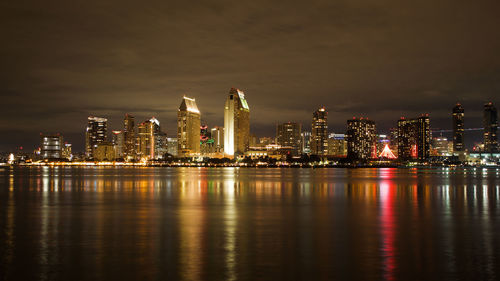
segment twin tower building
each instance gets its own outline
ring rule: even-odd
[[[219,142],[220,149],[224,156],[232,157],[244,154],[249,149],[250,129],[250,110],[248,104],[242,91],[238,89],[232,88],[226,100],[224,108],[224,128],[218,128]],[[184,97],[178,110],[177,123],[178,156],[183,157],[187,157],[200,155],[201,151],[201,129],[201,115],[194,98]]]

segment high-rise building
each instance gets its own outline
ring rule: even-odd
[[[455,107],[454,106],[452,110],[453,126],[453,149],[455,152],[459,152],[464,150],[464,109],[460,103],[457,103]]]
[[[347,121],[347,133],[346,133],[348,148],[348,153],[347,158],[354,160],[360,160],[365,161],[377,157],[377,138],[375,122],[366,118],[360,118],[358,119],[354,118]]]
[[[198,155],[200,152],[200,124],[201,126],[200,112],[196,104],[195,99],[186,97],[184,97],[178,110],[177,129],[178,151],[178,155],[182,157]]]
[[[431,134],[430,127],[430,120],[428,114],[427,114],[415,119],[407,119],[403,117],[398,121],[398,157],[402,160],[408,160],[417,159],[420,161],[428,160],[430,153]]]
[[[283,147],[291,148],[292,154],[297,155],[300,153],[301,147],[301,124],[293,122],[286,122],[288,123],[278,124],[276,130],[276,138],[277,144]]]
[[[314,155],[326,155],[328,152],[328,124],[327,117],[328,113],[323,106],[313,113],[312,128],[310,145],[311,147],[311,153]]]
[[[227,156],[241,155],[248,150],[249,146],[250,130],[250,110],[247,102],[244,93],[238,89],[232,88],[230,91],[225,103],[224,116],[224,151]]]
[[[141,123],[138,127],[137,153],[141,159],[153,160],[154,159],[161,159],[167,151],[167,141],[165,133],[161,132],[160,122],[154,117]]]
[[[498,120],[497,110],[491,102],[484,104],[483,126],[484,130],[483,135],[484,139],[483,143],[485,152],[494,152],[498,151],[498,140],[497,136]]]
[[[57,159],[62,158],[63,142],[63,137],[59,134],[51,135],[47,135],[41,134],[40,136],[41,144],[40,146],[41,150],[40,154],[42,159]]]
[[[223,153],[224,151],[224,128],[216,126],[217,127],[212,128],[211,131],[211,136],[214,141],[213,152],[216,153]]]
[[[98,143],[105,142],[107,138],[107,119],[99,117],[89,116],[88,119],[88,124],[86,128],[86,158],[93,158],[93,154],[96,147]]]
[[[124,142],[123,147],[123,157],[127,159],[131,159],[135,158],[136,154],[136,149],[135,126],[135,121],[133,116],[129,114],[125,114],[124,122],[123,137]]]
[[[123,131],[119,131],[115,130],[113,131],[112,132],[112,142],[115,147],[115,157],[118,158],[122,158],[124,155],[123,150],[124,152],[124,136]]]

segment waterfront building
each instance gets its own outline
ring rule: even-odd
[[[124,122],[123,137],[123,157],[128,160],[131,160],[135,158],[136,154],[136,148],[135,125],[135,120],[133,116],[129,114],[125,114]]]
[[[453,148],[454,152],[459,152],[464,151],[464,109],[460,103],[457,103],[455,107],[454,106],[452,110],[453,126]]]
[[[167,138],[167,153],[175,157],[178,156],[178,143],[177,138]]]
[[[48,135],[41,134],[40,137],[40,157],[43,159],[56,159],[63,158],[62,154],[63,142],[63,138],[60,134]]]
[[[207,156],[214,152],[214,141],[211,136],[211,131],[209,130],[207,125],[204,124],[200,126],[200,151],[203,156]]]
[[[139,158],[149,160],[158,159],[162,159],[164,155],[167,151],[167,145],[166,134],[161,131],[160,123],[154,116],[152,118],[143,122],[138,126],[138,130],[137,153]]]
[[[64,143],[64,145],[62,147],[62,158],[69,159],[67,160],[72,160],[73,157],[72,152],[72,144],[68,143]]]
[[[184,157],[199,155],[200,151],[200,130],[201,116],[194,98],[183,97],[181,104],[178,110],[177,127],[178,153],[179,156]]]
[[[327,119],[328,113],[323,106],[313,113],[312,125],[311,140],[310,142],[311,152],[314,155],[326,155],[328,152],[328,123]]]
[[[498,151],[498,136],[497,138],[498,119],[497,110],[491,102],[484,104],[483,127],[484,128],[483,137],[484,151],[490,153]]]
[[[428,114],[426,114],[414,119],[407,119],[403,117],[398,121],[398,158],[402,160],[415,160],[424,161],[428,160],[430,153],[431,132],[430,129],[430,120]]]
[[[431,156],[449,156],[453,155],[454,147],[454,142],[450,141],[445,137],[433,137],[432,140],[431,152]]]
[[[86,129],[86,150],[85,150],[87,158],[94,158],[94,151],[98,144],[107,140],[107,119],[100,117],[88,116],[88,123]]]
[[[211,136],[214,142],[213,148],[213,152],[216,153],[223,153],[224,151],[224,128],[216,126],[217,127],[212,128],[211,131]]]
[[[250,110],[243,91],[233,88],[230,91],[225,103],[224,112],[224,153],[228,156],[232,157],[233,156],[242,155],[249,149],[250,129]]]
[[[300,154],[301,146],[301,124],[293,122],[286,122],[288,123],[278,124],[276,130],[276,138],[277,144],[283,147],[288,147],[293,155],[297,155]]]
[[[103,142],[99,142],[96,146],[94,150],[94,160],[99,162],[104,161],[114,161],[116,157],[115,150],[115,146],[114,144],[110,142],[105,141]]]
[[[328,154],[329,156],[340,157],[346,157],[347,155],[347,141],[345,135],[346,134],[335,134],[331,133],[333,134],[329,134],[328,143]]]
[[[355,118],[347,120],[347,133],[346,133],[348,148],[348,152],[347,157],[352,160],[366,161],[373,158],[377,158],[377,138],[375,122],[366,118]]]

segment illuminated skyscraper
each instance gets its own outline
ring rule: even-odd
[[[430,121],[429,117],[427,114],[415,119],[405,119],[403,116],[398,122],[398,158],[402,160],[408,160],[417,159],[420,161],[428,160],[430,153],[430,144],[431,140]]]
[[[464,110],[461,104],[457,103],[457,104],[453,109],[452,113],[453,119],[453,150],[456,152],[463,151],[464,149]]]
[[[238,89],[232,88],[230,91],[225,103],[224,118],[224,151],[226,155],[230,156],[242,154],[249,149],[250,127],[250,110],[243,92]]]
[[[286,122],[288,123],[278,124],[276,130],[276,136],[277,144],[283,147],[290,147],[293,154],[296,155],[300,153],[301,147],[301,124],[292,122]]]
[[[195,99],[185,97],[184,96],[178,111],[177,128],[178,152],[178,156],[184,157],[194,155],[200,153],[200,112],[196,104]]]
[[[99,117],[89,116],[88,119],[88,124],[86,128],[86,158],[93,158],[93,154],[96,147],[98,143],[105,142],[107,138],[107,119]]]
[[[348,153],[347,158],[354,160],[358,160],[365,161],[377,157],[377,139],[375,122],[366,118],[360,118],[358,119],[354,118],[347,121],[347,133],[346,133],[348,148]]]
[[[44,159],[57,159],[62,158],[63,141],[63,137],[59,134],[51,135],[46,135],[42,134],[40,135],[41,139],[40,147],[41,149],[41,158]]]
[[[126,114],[124,120],[123,141],[124,141],[123,148],[123,154],[125,158],[135,158],[136,152],[136,148],[135,127],[134,128],[135,124],[134,118],[132,115]]]
[[[328,124],[327,117],[328,113],[323,106],[313,113],[312,127],[310,147],[311,147],[311,153],[314,155],[324,155],[328,154]]]
[[[483,138],[484,136],[484,152],[494,152],[498,151],[498,140],[497,135],[498,121],[497,110],[491,102],[484,104],[483,126],[484,128]]]
[[[138,127],[138,131],[137,152],[140,158],[152,160],[153,159],[161,159],[167,151],[167,141],[166,134],[161,131],[160,122],[153,116],[152,118],[141,123]]]

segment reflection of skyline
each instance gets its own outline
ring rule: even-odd
[[[175,279],[211,279],[221,273],[229,280],[245,277],[258,278],[262,273],[275,274],[276,279],[313,276],[320,278],[338,277],[358,279],[368,276],[377,276],[387,279],[402,279],[407,272],[426,272],[430,274],[441,267],[457,276],[472,264],[480,263],[486,274],[494,274],[496,255],[500,242],[496,235],[499,213],[499,185],[495,171],[449,171],[436,169],[424,175],[417,169],[332,169],[258,169],[152,168],[130,169],[124,175],[119,168],[45,168],[8,171],[2,178],[8,188],[2,191],[1,207],[6,216],[0,223],[4,230],[1,235],[3,255],[1,263],[7,266],[22,259],[39,274],[49,278],[58,273],[49,271],[49,266],[63,262],[60,273],[72,278],[72,271],[87,270],[84,276],[103,278],[122,273],[112,265],[119,263],[141,272],[138,278],[167,275]],[[33,228],[31,248],[36,253],[27,258],[19,248],[27,223]],[[353,264],[363,264],[356,270],[348,270]],[[280,263],[288,264],[286,268],[272,267]],[[73,265],[64,264],[66,260],[78,261]],[[472,177],[477,184],[469,186]],[[481,253],[469,252],[480,248]]]

